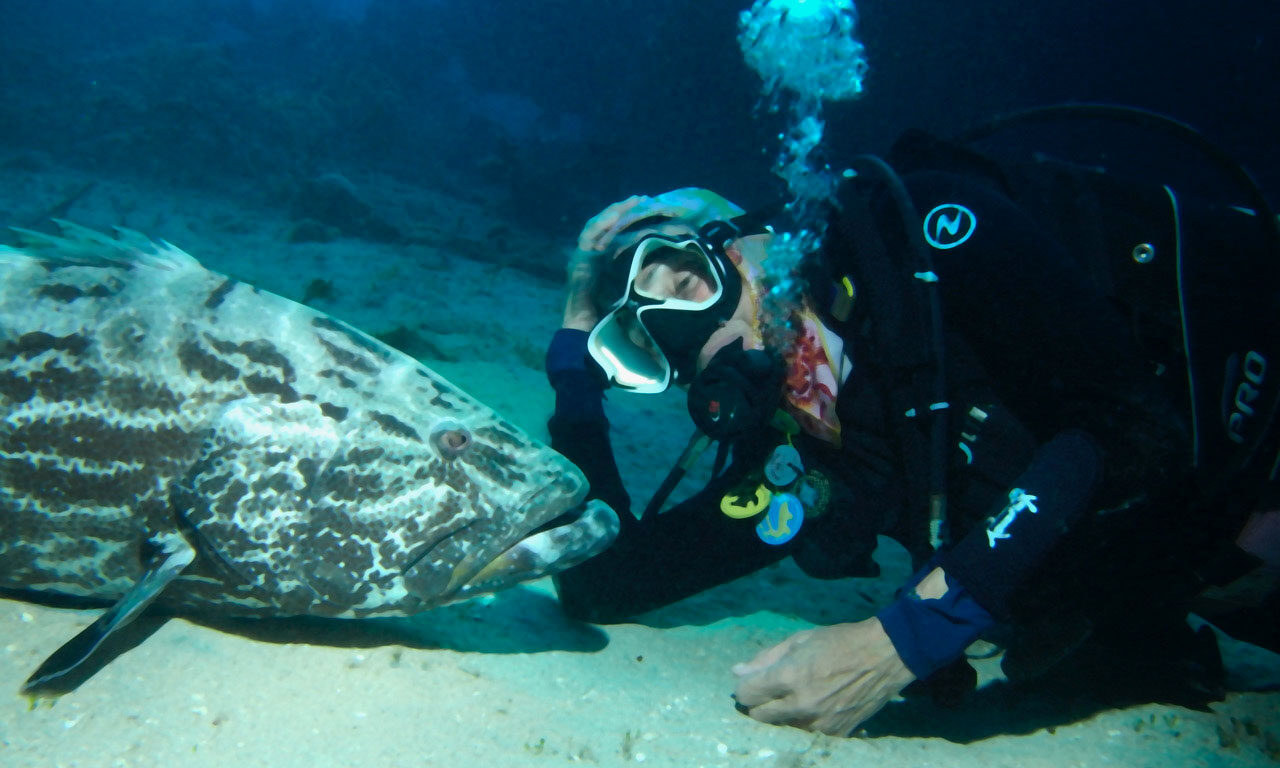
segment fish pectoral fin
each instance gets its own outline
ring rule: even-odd
[[[47,658],[22,686],[21,693],[25,695],[59,695],[68,691],[59,687],[60,681],[89,658],[108,636],[133,621],[194,559],[196,553],[193,547],[179,535],[170,535],[159,542],[162,548],[141,578],[124,596],[100,617]]]

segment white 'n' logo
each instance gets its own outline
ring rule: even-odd
[[[977,219],[974,213],[964,205],[948,203],[936,206],[926,215],[923,225],[924,236],[929,245],[937,249],[944,250],[954,248],[966,242],[976,230]]]

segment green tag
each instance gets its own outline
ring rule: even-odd
[[[775,411],[771,420],[770,425],[775,429],[789,436],[794,436],[800,433],[800,427],[797,421],[788,413],[781,409]]]

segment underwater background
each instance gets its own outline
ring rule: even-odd
[[[542,371],[543,350],[560,321],[564,262],[584,221],[611,201],[686,186],[708,187],[750,209],[788,197],[775,168],[786,115],[774,111],[737,43],[740,0],[0,0],[0,223],[42,229],[53,216],[100,228],[125,226],[180,245],[207,266],[331,313],[419,358],[540,438],[553,401]],[[0,599],[0,766],[449,766],[477,760],[496,765],[821,766],[825,765],[1122,766],[1274,765],[1280,757],[1280,665],[1273,654],[1222,637],[1232,694],[1205,712],[1142,702],[1101,702],[1068,692],[1034,695],[1008,691],[990,660],[979,668],[985,687],[960,711],[913,702],[889,708],[865,727],[875,739],[839,740],[755,723],[732,710],[730,666],[806,626],[865,618],[888,599],[909,567],[904,553],[887,543],[877,554],[881,578],[816,583],[785,564],[614,628],[574,624],[559,615],[549,584],[539,583],[402,620],[237,622],[151,617],[78,691],[31,711],[16,689],[39,662],[99,612]],[[1248,168],[1275,205],[1280,183],[1280,12],[1271,1],[861,0],[857,30],[870,64],[862,97],[825,106],[824,158],[835,167],[858,152],[884,153],[907,127],[954,135],[1001,112],[1060,102],[1109,102],[1154,110],[1188,122]],[[1049,127],[1007,139],[1113,169],[1151,173],[1198,194],[1231,194],[1227,179],[1186,147],[1122,127]],[[609,398],[620,463],[633,498],[648,498],[689,436],[683,401],[674,396]]]
[[[482,0],[471,2],[440,0],[59,0],[52,2],[5,0],[0,28],[0,138],[10,150],[38,150],[85,168],[262,196],[264,204],[284,205],[290,187],[326,171],[376,171],[415,185],[456,190],[529,224],[564,235],[607,202],[638,191],[697,184],[750,207],[772,201],[779,191],[768,175],[780,119],[758,111],[760,80],[745,64],[734,39],[745,0]],[[1017,108],[1069,101],[1114,102],[1167,113],[1199,127],[1274,190],[1280,163],[1274,129],[1280,95],[1277,9],[1265,0],[1226,0],[1209,4],[1188,0],[938,3],[865,0],[859,4],[858,32],[871,67],[862,99],[830,105],[825,114],[831,160],[857,152],[884,152],[902,129],[913,126],[947,135]]]

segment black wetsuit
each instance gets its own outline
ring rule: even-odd
[[[1207,495],[1193,470],[1195,447],[1180,336],[1138,292],[1123,291],[1134,245],[1147,242],[1166,261],[1177,248],[1172,210],[1163,189],[1080,183],[1025,182],[1012,173],[918,168],[902,177],[920,217],[944,204],[963,205],[977,223],[963,244],[931,251],[942,308],[947,407],[935,416],[947,420],[948,523],[953,544],[936,561],[998,621],[1032,622],[1048,614],[1091,616],[1160,603],[1151,594],[1183,597],[1203,585],[1208,569],[1257,499],[1258,483],[1228,501]],[[899,372],[882,370],[877,348],[894,342],[875,328],[877,320],[861,290],[851,317],[824,319],[844,339],[853,372],[839,390],[840,448],[802,434],[796,442],[806,466],[832,479],[831,507],[786,544],[772,547],[755,536],[754,523],[722,515],[719,500],[746,473],[760,470],[758,458],[733,464],[701,492],[661,514],[637,521],[616,469],[603,407],[604,380],[585,353],[585,334],[564,330],[553,344],[548,374],[559,397],[549,426],[553,445],[584,470],[597,496],[620,512],[622,532],[611,550],[558,576],[559,597],[569,614],[594,622],[615,622],[747,574],[789,555],[813,576],[875,576],[871,555],[879,533],[901,541],[921,565],[930,558],[925,488],[903,437]],[[822,266],[812,278],[815,295],[843,275],[859,276],[859,250],[873,230],[888,250],[903,247],[888,202],[872,196],[866,206],[844,205],[829,233]],[[1038,512],[1021,516],[1011,538],[994,524],[1021,483],[1040,496]],[[1063,220],[1062,190],[1072,190],[1070,210],[1097,213],[1093,219]],[[1097,210],[1114,199],[1127,201],[1123,209]],[[956,236],[954,219],[934,234]]]

